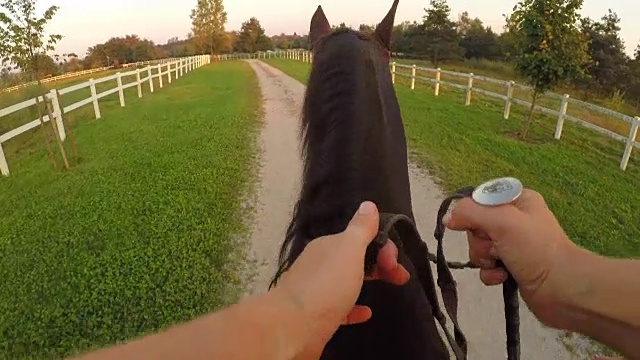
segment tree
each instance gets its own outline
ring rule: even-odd
[[[595,22],[588,18],[582,19],[581,24],[581,29],[582,33],[589,43],[588,48],[588,52],[591,60],[587,68],[587,71],[590,77],[586,79],[578,79],[573,82],[584,89],[586,99],[591,89],[606,95],[610,95],[613,91],[620,90],[629,76],[627,63],[628,59],[625,50],[624,44],[619,35],[620,27],[620,18],[613,12],[609,10],[608,14],[602,17],[601,22]]]
[[[369,35],[373,34],[375,30],[375,25],[360,24],[359,27],[358,31],[364,34]]]
[[[191,16],[192,24],[192,30],[198,44],[202,48],[208,49],[212,55],[220,51],[224,45],[225,37],[225,26],[227,22],[227,15],[222,0],[198,0],[196,8],[192,10]]]
[[[152,41],[146,39],[142,39],[137,35],[127,35],[124,37],[113,37],[103,44],[98,44],[88,49],[85,61],[85,66],[90,67],[117,66],[124,64],[155,59],[161,55],[160,51]]]
[[[450,9],[445,0],[430,0],[431,7],[424,11],[428,14],[423,17],[423,32],[420,37],[422,41],[421,45],[435,67],[438,67],[441,60],[446,60],[459,58],[462,54],[462,50],[458,44],[459,37],[458,36],[456,23],[449,19],[450,13]]]
[[[62,35],[56,34],[45,36],[45,27],[59,9],[57,6],[51,6],[45,10],[40,19],[35,12],[36,6],[36,0],[4,0],[0,5],[0,49],[0,63],[12,63],[37,82],[34,97],[36,101],[36,108],[42,129],[44,133],[46,146],[53,166],[57,169],[57,163],[50,142],[50,136],[45,126],[39,98],[46,90],[41,83],[42,71],[48,62],[43,58],[47,51],[54,51],[56,43],[62,39]],[[69,169],[69,165],[64,147],[61,140],[54,120],[50,122],[65,167]],[[51,104],[45,99],[45,110],[49,118],[53,118]],[[75,141],[72,146],[75,150]]]
[[[579,12],[584,0],[524,0],[517,4],[511,17],[511,32],[516,34],[516,46],[517,52],[515,68],[520,75],[526,78],[534,90],[531,108],[520,137],[525,139],[529,131],[539,94],[544,93],[563,81],[585,75],[582,66],[588,61],[587,44],[577,25],[580,18]]]
[[[259,51],[273,50],[273,44],[270,38],[265,35],[265,31],[260,24],[259,20],[253,16],[252,18],[242,24],[241,30],[237,40],[237,47],[239,51],[244,52],[251,53]]]
[[[464,50],[464,57],[468,59],[476,58],[495,59],[498,55],[499,48],[496,35],[490,27],[485,28],[482,22],[479,18],[471,19],[466,11],[459,18],[457,26],[458,33],[460,37],[460,45]]]

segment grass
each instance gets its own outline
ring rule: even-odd
[[[517,75],[511,66],[504,63],[485,61],[469,61],[457,63],[449,63],[441,65],[441,69],[468,74],[472,73],[478,75],[506,81],[512,80],[521,85],[526,85],[526,81]],[[628,136],[631,128],[630,124],[619,119],[570,103],[567,110],[567,114],[614,132],[624,136]],[[632,117],[638,116],[640,111],[620,98],[607,99],[589,99],[587,102],[619,112]],[[507,86],[475,79],[474,87],[504,95],[507,95]],[[559,112],[561,105],[561,99],[545,95],[539,98],[539,105]],[[415,64],[419,67],[433,68],[434,67],[429,61],[419,60],[394,59],[398,64],[411,65]],[[532,91],[516,87],[513,94],[515,98],[531,102],[533,97]],[[558,94],[568,94],[573,98],[578,99],[582,98],[583,92],[565,86],[554,90]],[[468,78],[446,74],[442,74],[441,80],[467,86]],[[418,70],[416,75],[434,79],[436,74],[430,71]],[[411,69],[397,67],[396,71],[407,76],[411,74]]]
[[[535,189],[542,194],[571,238],[588,249],[607,256],[640,258],[640,213],[636,210],[640,199],[640,161],[637,152],[632,158],[626,173],[617,168],[624,148],[623,144],[570,122],[566,122],[562,140],[552,140],[556,121],[540,115],[532,131],[533,143],[516,140],[511,134],[518,130],[527,112],[526,108],[514,104],[511,119],[507,121],[502,119],[503,104],[488,98],[476,100],[468,107],[464,107],[464,93],[444,86],[438,99],[434,96],[432,86],[421,84],[412,92],[405,81],[399,78],[396,87],[410,148],[415,161],[438,178],[441,186],[447,191],[472,184],[478,184],[489,178],[504,176],[515,176],[521,179],[527,187]],[[281,59],[264,60],[306,84],[309,68],[307,63]]]
[[[96,79],[109,76],[118,72],[118,71],[122,72],[129,71],[126,69],[108,70],[60,80],[52,82],[43,83],[43,90],[47,91],[53,88],[60,89],[84,82],[92,78]],[[16,90],[6,93],[0,93],[0,109],[34,97],[34,94],[38,92],[38,88],[35,84],[28,87]]]
[[[0,277],[4,283],[0,290],[0,358],[57,358],[124,341],[191,319],[236,301],[242,284],[239,268],[245,264],[245,242],[237,239],[247,231],[242,202],[253,182],[259,124],[260,93],[254,74],[245,62],[220,62],[196,70],[163,89],[139,99],[135,90],[127,95],[127,107],[121,108],[117,98],[101,102],[103,118],[95,121],[91,116],[66,124],[74,128],[82,159],[71,171],[52,171],[41,141],[29,145],[28,149],[18,148],[26,142],[9,140],[12,177],[0,179],[0,207],[6,210],[0,216]]]

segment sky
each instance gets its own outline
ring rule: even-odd
[[[48,26],[48,32],[62,34],[64,38],[58,45],[57,53],[74,53],[84,56],[88,47],[107,41],[110,37],[136,34],[160,44],[172,37],[185,38],[190,31],[191,21],[189,16],[192,9],[196,6],[197,0],[38,0],[39,15],[47,6],[56,5],[61,8]],[[296,32],[300,34],[308,33],[309,21],[317,6],[321,4],[332,26],[343,22],[356,28],[360,23],[376,24],[383,18],[392,4],[391,0],[227,0],[223,3],[228,14],[227,30],[239,30],[242,23],[252,17],[257,17],[268,35]],[[611,8],[621,19],[621,36],[625,43],[628,55],[632,55],[640,40],[640,14],[637,10],[637,0],[585,0],[582,12],[583,16],[599,19]],[[471,17],[478,17],[488,26],[499,32],[504,24],[503,15],[511,12],[518,0],[448,0],[452,18],[456,20],[459,13],[467,10]],[[429,0],[400,0],[395,22],[421,20]]]

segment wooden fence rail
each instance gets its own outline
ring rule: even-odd
[[[640,149],[640,142],[636,140],[640,123],[640,117],[633,117],[599,106],[572,98],[567,94],[562,95],[550,92],[546,92],[543,96],[560,102],[560,106],[556,109],[552,109],[536,104],[536,110],[557,118],[554,137],[557,141],[561,138],[565,119],[569,120],[594,131],[624,143],[625,146],[620,163],[620,168],[624,171],[627,167],[634,147]],[[390,67],[394,85],[398,76],[408,78],[410,82],[410,88],[415,89],[417,81],[434,83],[434,95],[439,96],[441,87],[446,86],[460,90],[465,92],[465,105],[469,107],[473,98],[473,93],[481,94],[489,97],[504,100],[504,106],[503,119],[509,119],[511,110],[513,104],[530,107],[532,103],[514,97],[514,90],[534,91],[531,87],[517,83],[488,77],[433,68],[421,67],[391,62]],[[627,137],[566,113],[570,106],[587,110],[630,124],[630,130]],[[217,60],[241,59],[246,58],[279,58],[295,60],[300,60],[311,63],[313,59],[312,53],[304,49],[293,49],[253,53],[255,54],[231,54],[218,56]],[[478,81],[503,86],[505,92],[499,93],[480,88],[474,84]],[[451,77],[460,78],[463,84],[442,80],[442,74]],[[419,75],[418,72],[433,75],[429,77]],[[407,72],[400,72],[399,69],[405,69]]]
[[[92,104],[95,118],[100,119],[101,115],[99,100],[107,96],[118,93],[121,107],[125,106],[124,90],[136,86],[138,90],[138,96],[142,97],[142,85],[147,81],[150,92],[154,92],[153,78],[159,78],[159,87],[163,87],[163,77],[167,77],[168,83],[172,83],[172,76],[176,79],[191,71],[209,63],[211,58],[208,54],[189,57],[158,61],[153,65],[149,64],[144,68],[137,68],[124,73],[118,73],[103,78],[93,79],[61,89],[52,89],[47,93],[34,98],[21,102],[0,110],[0,120],[4,117],[26,108],[33,106],[38,102],[50,101],[52,105],[52,116],[59,131],[59,137],[63,142],[66,138],[63,116],[86,105]],[[0,171],[5,177],[10,175],[9,167],[2,147],[3,143],[8,141],[14,137],[41,125],[40,119],[36,119],[0,135]],[[61,108],[59,99],[61,95],[67,94],[85,88],[90,88],[91,97]],[[96,88],[96,84],[117,79],[117,87],[98,93]],[[136,75],[136,81],[128,83],[123,83],[123,78]],[[47,114],[43,118],[43,124],[51,120]]]
[[[109,70],[114,68],[114,66],[109,66],[107,67],[103,67],[91,69],[84,70],[76,72],[67,73],[45,79],[41,80],[41,83],[46,83],[53,82],[61,80],[90,74],[104,71]],[[164,59],[152,60],[141,62],[123,64],[122,68],[138,67],[143,66],[163,63],[172,62],[176,61],[179,58],[166,58]],[[6,93],[21,89],[27,87],[32,86],[37,84],[37,82],[33,82],[25,83],[10,87],[0,89],[0,93]]]

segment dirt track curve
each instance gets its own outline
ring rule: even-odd
[[[274,273],[278,249],[290,217],[298,193],[301,168],[297,135],[300,111],[305,89],[302,84],[278,70],[260,61],[248,60],[257,75],[263,96],[264,120],[261,138],[262,154],[262,166],[259,173],[257,216],[251,239],[254,255],[259,262],[258,273],[251,287],[251,294],[266,292],[270,276]],[[488,288],[480,283],[477,270],[456,270],[454,275],[458,285],[460,302],[459,309],[460,324],[469,341],[469,360],[492,360],[505,358],[505,337],[502,293],[500,287]],[[522,359],[584,359],[566,348],[559,339],[560,333],[543,327],[521,302],[521,337]],[[415,166],[410,165],[410,177],[414,211],[420,231],[431,250],[435,250],[435,241],[428,235],[433,233],[437,209],[444,196],[428,175]],[[469,255],[464,233],[448,232],[446,236],[446,253],[449,260],[467,260]]]

